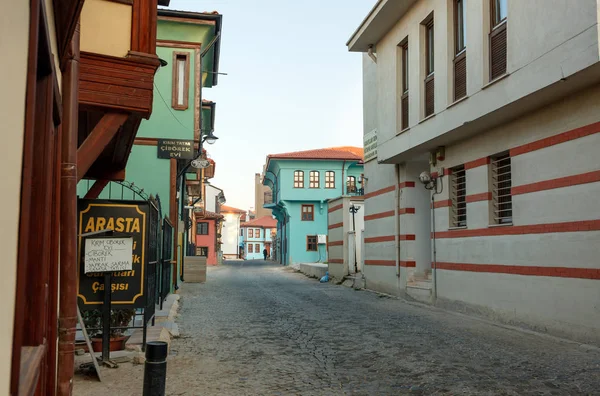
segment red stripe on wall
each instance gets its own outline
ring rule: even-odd
[[[395,266],[396,264],[395,260],[365,260],[365,265],[382,266]],[[414,261],[400,261],[400,263],[399,263],[401,267],[416,267],[416,262]]]
[[[452,201],[450,200],[443,200],[441,201],[435,201],[434,203],[434,207],[437,208],[448,207],[452,205]]]
[[[513,195],[518,195],[541,191],[584,184],[596,182],[600,182],[600,171],[594,171],[592,172],[543,181],[524,185],[512,187],[511,191]]]
[[[331,213],[338,210],[343,208],[343,204],[342,204],[335,206],[328,209],[328,212]]]
[[[415,241],[416,239],[416,235],[412,234],[402,234],[398,236],[401,241]]]
[[[399,187],[400,189],[407,188],[414,188],[416,184],[415,183],[414,181],[407,181],[399,183]]]
[[[343,259],[328,259],[329,263],[339,264],[343,264]]]
[[[332,230],[331,229],[339,228],[343,226],[343,223],[334,223],[336,224],[329,225],[328,228],[328,229]]]
[[[394,211],[392,210],[393,211],[388,211],[374,214],[368,215],[364,217],[364,221],[368,221],[377,219],[389,217],[394,216]]]
[[[399,211],[399,215],[411,214],[415,214],[415,208],[401,208]]]
[[[343,241],[332,241],[334,242],[330,242],[329,241],[328,246],[341,246],[343,245]]]
[[[600,269],[579,268],[559,267],[518,266],[512,265],[480,264],[465,264],[459,263],[437,262],[437,269],[459,271],[493,273],[511,274],[515,275],[534,276],[560,277],[567,278],[593,279],[600,280]]]
[[[523,145],[514,148],[510,150],[510,156],[512,157],[538,150],[562,143],[598,133],[600,132],[600,122],[571,130],[563,133],[539,140]]]
[[[395,239],[394,235],[389,235],[391,236],[385,236],[375,237],[365,238],[364,241],[366,243],[374,243],[385,242],[394,241]]]
[[[593,231],[600,231],[600,220],[591,220],[587,221],[580,221],[557,223],[530,225],[516,226],[494,227],[478,229],[465,229],[436,232],[436,238],[456,238],[477,237],[534,234]]]
[[[492,193],[490,192],[487,192],[483,193],[468,195],[465,197],[467,203],[483,201],[488,201],[492,199]]]
[[[388,187],[378,190],[365,194],[364,197],[366,199],[370,198],[387,193],[395,190],[395,186],[392,186]]]
[[[464,166],[465,170],[472,169],[482,166],[489,165],[490,161],[489,157],[486,157],[471,161],[470,161],[464,164]]]

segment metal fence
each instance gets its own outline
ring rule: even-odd
[[[160,295],[160,309],[162,310],[163,303],[170,292],[171,288],[171,280],[172,272],[171,268],[172,264],[171,261],[173,248],[173,226],[166,217],[163,221],[163,230],[162,247],[161,264],[160,262],[161,270]]]

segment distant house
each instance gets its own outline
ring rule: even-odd
[[[356,147],[335,147],[279,154],[268,155],[262,182],[271,189],[272,193],[266,197],[264,207],[272,210],[273,215],[278,220],[276,248],[279,262],[286,265],[304,262],[327,262],[326,234],[329,228],[339,226],[334,224],[328,225],[328,199],[349,195],[362,195],[363,149]]]
[[[236,208],[224,205],[222,205],[220,214],[224,216],[224,220],[221,239],[222,241],[221,251],[222,250],[224,259],[231,259],[240,258],[240,229],[241,223],[246,220],[246,211]]]
[[[268,258],[272,256],[272,236],[276,233],[277,225],[277,220],[270,216],[266,216],[261,218],[246,222],[241,225],[241,238],[244,248],[244,258],[249,260],[254,259],[264,259],[263,250],[266,249]]]

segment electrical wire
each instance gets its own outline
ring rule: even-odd
[[[169,112],[172,116],[186,131],[194,133],[194,130],[188,127],[182,123],[172,111],[170,106],[169,106],[164,98],[155,82],[154,81],[154,86],[161,99],[165,106],[169,111]]]

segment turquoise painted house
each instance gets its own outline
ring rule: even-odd
[[[240,244],[243,244],[244,254],[244,258],[248,260],[264,259],[263,251],[267,249],[267,257],[271,259],[273,235],[276,233],[277,225],[277,220],[270,216],[264,216],[264,217],[245,222],[241,224]]]
[[[264,207],[270,209],[277,220],[277,257],[279,262],[286,265],[298,263],[327,262],[326,236],[328,232],[328,205],[327,200],[346,195],[362,195],[361,183],[363,171],[363,148],[347,146],[268,155],[262,183],[271,188],[271,192],[266,193]]]
[[[163,62],[155,76],[153,98],[153,113],[149,120],[142,121],[131,151],[125,174],[125,181],[148,195],[159,196],[161,215],[174,226],[172,286],[176,288],[182,277],[182,258],[189,249],[191,222],[190,211],[184,207],[190,204],[189,186],[194,181],[201,184],[203,171],[189,166],[192,159],[197,157],[208,148],[206,142],[202,147],[201,138],[214,133],[216,103],[206,99],[206,89],[217,86],[222,15],[216,13],[200,13],[159,9],[157,25],[157,55]],[[141,199],[128,193],[123,196],[121,189],[108,185],[100,195],[99,199]],[[83,197],[90,187],[90,183],[82,182],[78,186],[79,196]],[[182,154],[178,156],[178,150],[184,150]]]

